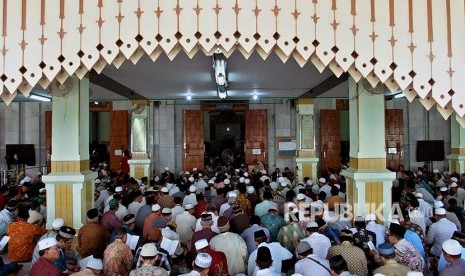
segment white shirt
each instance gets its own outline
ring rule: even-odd
[[[175,221],[176,221],[176,219],[177,215],[183,213],[185,210],[181,205],[177,204],[176,203],[175,207],[173,207],[171,211],[172,211],[172,220]]]
[[[418,209],[427,217],[433,216],[433,210],[431,205],[423,199],[419,198],[418,201],[419,201],[419,205]]]
[[[375,233],[376,235],[376,246],[377,248],[380,244],[385,243],[386,237],[386,227],[382,225],[378,224],[374,221],[369,221],[366,227],[366,229]]]
[[[181,274],[178,276],[200,276],[202,275],[198,272],[194,270],[193,270],[190,272],[185,274]]]
[[[247,252],[247,248],[246,244],[242,238],[237,234],[229,232],[225,232],[216,236],[211,239],[210,243],[210,247],[212,250],[219,251],[223,252],[226,256],[228,267],[228,271],[230,275],[235,275],[241,273],[246,273],[246,264],[248,255]]]
[[[135,201],[129,204],[128,209],[128,213],[131,214],[137,215],[138,210],[143,206],[147,204],[146,203],[145,197],[142,197],[142,201],[140,203]]]
[[[203,193],[205,189],[208,185],[203,179],[200,179],[199,181],[195,183],[195,185],[197,189],[197,193]]]
[[[196,222],[196,218],[187,211],[184,211],[184,212],[178,215],[177,214],[176,221],[175,221],[177,226],[176,231],[179,234],[181,243],[182,242],[191,242],[194,231]]]
[[[417,193],[421,193],[423,196],[423,200],[430,204],[434,204],[434,200],[435,202],[433,195],[424,188],[422,187],[418,187],[420,188],[416,188],[415,192]]]
[[[129,213],[127,209],[124,205],[120,204],[118,209],[115,213],[115,214],[120,221],[123,221],[124,216],[125,216]],[[104,213],[110,210],[109,207],[109,205],[107,205],[104,210]]]
[[[312,254],[314,255],[311,255],[306,258],[299,260],[295,265],[295,271],[293,271],[297,274],[298,273],[304,276],[310,276],[314,275],[323,276],[328,276],[332,275],[327,271],[330,270],[329,261],[325,259],[321,258],[316,255]],[[310,259],[311,258],[317,261],[322,264],[323,265],[321,265]],[[328,270],[321,266],[324,265]]]
[[[431,253],[437,256],[440,256],[442,252],[442,243],[446,240],[450,239],[455,231],[457,230],[455,224],[445,218],[443,218],[438,221],[434,223],[430,226],[428,234],[425,240],[426,244],[433,244],[431,249]]]
[[[176,186],[172,187],[169,191],[169,195],[172,196],[180,191],[179,187]]]
[[[263,230],[268,238],[269,239],[270,238],[270,234],[268,229],[264,227],[255,224],[244,230],[241,236],[244,240],[246,242],[248,253],[251,254],[257,247],[256,242],[255,244],[254,234],[256,231]]]
[[[330,185],[326,184],[320,188],[319,191],[319,192],[323,192],[322,191],[326,193],[326,197],[324,201],[326,202],[331,196],[331,191],[332,187]]]
[[[256,274],[258,276],[262,275],[265,276],[279,276],[282,274],[275,273],[272,269],[268,268],[266,269],[258,270]]]
[[[257,249],[256,249],[250,254],[248,262],[248,276],[256,276],[259,269],[256,265],[257,252],[259,247],[265,246],[269,248],[273,262],[271,268],[271,270],[281,276],[282,261],[292,258],[293,256],[291,252],[285,248],[278,242],[268,243],[262,242],[264,243],[259,244]]]
[[[425,219],[424,221],[425,215],[419,210],[416,209],[412,211],[409,211],[410,221],[415,224],[419,225],[422,229],[423,233],[423,236],[426,232],[426,228]]]
[[[217,221],[219,217],[220,216],[218,216],[212,212],[203,212],[206,213],[211,214],[212,216],[213,225],[211,226],[211,230],[216,233],[220,234],[221,233],[217,226]],[[198,220],[197,218],[195,232],[200,231],[203,229],[200,223],[201,222],[201,218],[199,218]]]
[[[223,216],[224,212],[230,208],[232,206],[227,202],[225,203],[224,203],[220,206],[219,213],[220,216]]]
[[[193,206],[197,205],[196,193],[192,193],[184,197],[183,202],[183,207],[186,208],[184,207],[188,204],[192,204]]]
[[[317,233],[313,233],[308,237],[303,239],[300,241],[304,241],[308,242],[313,249],[313,254],[316,255],[322,259],[326,259],[327,254],[330,247],[331,247],[331,243],[329,239],[325,236],[321,234]]]

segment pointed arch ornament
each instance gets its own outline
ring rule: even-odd
[[[310,61],[322,72],[327,66],[338,76],[347,71],[357,81],[365,77],[373,86],[383,82],[393,93],[401,89],[411,102],[416,96],[428,110],[435,105],[444,118],[448,118],[454,111],[460,123],[465,126],[465,1],[457,0],[423,1],[405,0],[0,0],[1,33],[0,48],[0,83],[3,88],[1,97],[8,105],[19,90],[26,95],[38,84],[45,88],[55,79],[63,83],[73,73],[81,79],[91,69],[101,72],[109,64],[119,67],[126,59],[136,64],[145,53],[155,61],[162,53],[172,59],[182,50],[191,58],[200,50],[209,56],[219,47],[227,57],[237,49],[247,58],[255,51],[265,59],[273,50],[284,62],[292,57],[302,66]]]

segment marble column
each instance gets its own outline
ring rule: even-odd
[[[372,90],[370,85],[370,87],[362,85],[362,80],[357,84],[353,78],[349,77],[349,102],[350,136],[350,167],[342,172],[347,181],[347,202],[352,205],[354,215],[360,215],[364,216],[369,213],[376,213],[380,222],[386,222],[389,217],[391,209],[391,191],[392,181],[395,177],[395,173],[386,169],[385,128],[385,113],[384,86],[380,85]]]
[[[80,228],[86,221],[86,212],[93,207],[93,179],[97,178],[97,173],[90,171],[89,158],[89,78],[80,79],[73,75],[71,78],[73,84],[71,89],[67,94],[60,96],[53,96],[52,101],[52,140],[51,173],[42,177],[47,189],[47,228],[51,228],[51,224],[54,218],[63,218],[66,224],[76,229]]]
[[[465,129],[460,125],[455,116],[451,116],[451,154],[448,155],[447,158],[449,161],[449,170],[452,172],[456,172],[460,174],[465,173]]]

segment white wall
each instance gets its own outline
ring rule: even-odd
[[[0,105],[0,169],[6,169],[6,163],[5,159],[6,151],[6,144],[34,144],[35,152],[36,166],[32,167],[27,167],[27,174],[32,176],[38,171],[40,166],[46,166],[46,152],[45,129],[45,111],[50,111],[52,106],[51,103],[33,102],[35,103],[22,103],[14,102],[7,106],[3,101]]]

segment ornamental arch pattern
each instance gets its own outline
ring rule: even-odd
[[[19,90],[27,95],[37,83],[46,88],[55,79],[62,82],[75,73],[81,79],[91,69],[101,72],[105,66],[112,64],[118,68],[126,59],[136,63],[145,53],[155,60],[163,53],[172,59],[182,50],[192,58],[199,50],[209,55],[219,46],[227,56],[237,49],[247,58],[256,50],[264,59],[274,50],[284,62],[292,56],[301,66],[310,61],[321,71],[328,66],[337,76],[347,71],[357,81],[365,77],[373,86],[383,82],[392,92],[402,89],[410,101],[417,97],[428,110],[435,105],[445,119],[455,112],[460,123],[465,124],[465,1],[457,0],[225,0],[1,0],[0,5],[1,28],[0,83],[3,87],[2,98],[8,105]]]

